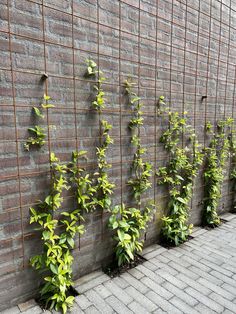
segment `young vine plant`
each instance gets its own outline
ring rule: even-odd
[[[125,90],[128,97],[130,106],[134,111],[134,116],[130,121],[129,126],[132,132],[133,132],[131,142],[135,148],[133,164],[134,177],[131,178],[128,182],[132,189],[132,192],[138,208],[133,208],[135,207],[128,208],[123,204],[115,206],[112,210],[112,214],[109,220],[109,225],[111,229],[116,230],[116,234],[114,240],[116,241],[115,254],[118,266],[119,267],[127,263],[130,264],[135,257],[135,253],[142,251],[143,243],[140,239],[143,232],[146,230],[148,222],[150,221],[154,206],[152,202],[140,209],[142,204],[141,199],[142,194],[151,187],[150,179],[152,172],[152,167],[150,163],[143,161],[142,156],[146,153],[146,149],[142,148],[140,136],[140,128],[143,124],[143,120],[141,108],[143,106],[138,95],[133,90],[133,83],[129,80],[125,80]]]
[[[31,265],[41,273],[45,273],[40,292],[40,301],[44,303],[46,308],[60,310],[64,313],[73,305],[74,300],[74,296],[70,295],[69,290],[73,284],[72,277],[72,265],[73,261],[72,250],[75,245],[74,239],[77,234],[83,234],[85,230],[82,222],[84,221],[83,212],[92,210],[93,206],[93,193],[95,192],[88,174],[85,174],[84,170],[78,167],[78,159],[87,152],[74,152],[72,155],[72,161],[67,165],[62,164],[53,152],[50,159],[51,165],[51,190],[49,195],[35,208],[31,207],[30,210],[31,217],[30,222],[38,225],[37,229],[41,232],[43,244],[43,250],[41,254],[33,256],[30,261]],[[63,201],[62,192],[71,188],[73,188],[76,199],[77,208],[70,211],[65,211],[61,213],[61,219],[56,218],[59,214]]]
[[[25,145],[24,143],[24,150],[29,151],[31,147],[40,147],[44,146],[45,142],[46,134],[45,128],[39,125],[35,125],[34,127],[30,128],[28,128],[28,132],[33,135],[27,138]],[[51,97],[47,95],[44,95],[44,102],[42,103],[40,108],[36,107],[33,107],[33,113],[37,119],[39,119],[43,120],[45,117],[42,111],[50,108],[54,108],[55,106],[49,102],[51,99]]]
[[[105,120],[100,120],[100,147],[96,147],[96,152],[98,163],[98,171],[94,173],[96,180],[95,188],[96,192],[96,196],[94,197],[94,201],[95,207],[100,209],[109,211],[111,204],[111,195],[115,187],[114,183],[110,182],[107,170],[111,168],[111,164],[108,163],[106,155],[110,144],[113,144],[113,140],[109,133],[113,126]],[[97,65],[92,59],[86,60],[87,64],[87,75],[92,77],[97,78],[97,83],[94,87],[96,94],[95,99],[92,103],[92,107],[101,113],[103,108],[104,110],[106,106],[104,95],[105,97],[105,94],[102,88],[102,83],[106,81],[102,71],[97,69]]]
[[[168,216],[164,216],[162,219],[163,225],[162,224],[161,235],[162,241],[168,244],[177,246],[186,241],[191,233],[192,225],[188,223],[189,213],[189,204],[192,197],[194,178],[197,176],[198,170],[203,160],[203,155],[202,150],[198,142],[194,131],[191,126],[187,124],[186,112],[184,112],[183,116],[178,113],[167,110],[165,104],[163,95],[162,97],[161,95],[159,103],[161,107],[159,111],[161,115],[167,117],[168,126],[167,130],[163,132],[160,141],[163,145],[169,156],[169,160],[166,166],[159,168],[156,173],[158,177],[158,183],[167,185],[168,187],[169,200],[168,205]],[[183,148],[182,141],[186,142],[186,144]]]
[[[221,222],[218,214],[217,213],[218,204],[221,197],[221,190],[224,178],[225,170],[225,164],[229,156],[231,145],[231,127],[234,121],[232,118],[227,118],[229,119],[222,120],[217,123],[216,131],[214,133],[212,124],[209,122],[206,123],[206,130],[211,136],[210,144],[205,150],[205,164],[204,179],[205,189],[204,204],[202,220],[204,226],[213,227],[219,226]]]

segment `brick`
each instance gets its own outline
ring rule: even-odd
[[[141,293],[133,287],[127,287],[125,290],[135,301],[141,304],[142,304],[142,306],[146,308],[149,312],[154,311],[157,307],[152,301],[143,294]]]
[[[74,284],[75,288],[77,289],[79,293],[81,293],[95,287],[104,282],[109,280],[110,278],[102,272],[101,271],[98,271],[91,273],[88,275],[82,277],[75,281]]]
[[[224,290],[223,288],[216,285],[212,283],[205,279],[201,278],[197,280],[199,281],[198,282],[204,286],[208,288],[221,296],[231,301],[235,298],[235,294],[233,294]]]
[[[139,290],[139,292],[144,293],[146,293],[148,290],[148,288],[138,280],[130,275],[131,274],[125,273],[120,276],[120,277],[127,281],[128,284],[133,287]]]
[[[85,310],[85,313],[88,314],[96,314],[100,313],[99,310],[97,310],[95,306],[91,306]]]
[[[90,290],[86,292],[86,296],[92,303],[97,308],[103,313],[113,313],[113,311],[111,307],[104,301],[102,297],[100,297],[94,290]]]
[[[236,304],[225,299],[225,298],[218,294],[214,292],[208,296],[213,300],[217,300],[217,303],[222,305],[223,307],[228,309],[229,310],[233,312],[235,312],[236,308]]]
[[[122,302],[127,305],[133,301],[132,297],[131,297],[125,293],[123,289],[122,289],[118,286],[112,281],[107,281],[109,282],[104,283],[104,285],[107,289],[108,290],[114,295]]]
[[[33,299],[30,300],[24,303],[19,304],[18,306],[21,312],[23,312],[27,311],[27,310],[32,308],[36,306],[37,304],[35,300]]]
[[[199,312],[197,311],[192,307],[191,307],[182,300],[176,297],[173,297],[170,301],[170,302],[184,313],[188,314],[191,313],[196,314]]]
[[[194,307],[198,302],[197,300],[186,293],[185,292],[183,289],[180,289],[175,286],[172,284],[168,282],[166,282],[162,284],[162,286],[174,295],[180,299],[181,299],[186,303],[189,305]],[[155,292],[158,293],[158,291]]]
[[[213,300],[194,289],[190,287],[188,287],[185,291],[193,297],[197,298],[198,301],[208,307],[212,310],[218,313],[221,313],[223,311],[224,307],[217,303],[217,299]]]
[[[20,310],[18,306],[17,306],[10,308],[1,312],[3,314],[16,314],[20,313]]]
[[[119,300],[114,296],[113,295],[109,297],[106,300],[106,301],[114,310],[116,312],[120,314],[126,313],[128,314],[132,314],[133,312],[131,310],[130,311],[126,305],[125,305]]]
[[[92,304],[88,299],[86,296],[81,294],[82,295],[80,295],[76,297],[75,296],[75,301],[79,306],[82,310],[84,310],[91,306]]]
[[[196,281],[193,280],[189,278],[183,274],[179,274],[177,277],[178,279],[183,281],[189,286],[206,295],[208,295],[211,291],[211,290],[205,287],[204,287]]]
[[[169,302],[165,300],[165,299],[158,295],[153,291],[149,291],[146,295],[146,297],[147,297],[159,307],[163,310],[168,312],[169,313],[181,314],[182,312],[180,311],[174,306]]]
[[[139,314],[145,314],[147,313],[147,309],[143,307],[138,303],[134,301],[132,301],[128,306],[132,311],[133,312]]]
[[[143,266],[145,265],[138,265],[137,267],[143,274],[144,275],[147,277],[151,279],[158,284],[162,284],[164,281],[164,279],[154,273],[154,272],[149,269],[145,267]]]
[[[93,289],[103,298],[104,299],[105,299],[112,294],[111,291],[108,290],[105,286],[101,284],[102,285],[99,285]]]
[[[156,291],[157,294],[161,296],[167,300],[171,298],[173,295],[173,294],[164,288],[160,285],[154,282],[154,281],[147,277],[145,277],[141,279],[141,282],[145,284],[150,290]]]

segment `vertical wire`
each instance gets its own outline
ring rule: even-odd
[[[196,59],[195,76],[195,89],[194,104],[194,108],[193,115],[194,117],[193,122],[194,132],[196,135],[196,116],[197,98],[197,86],[198,68],[198,64],[199,50],[199,46],[200,28],[200,1],[202,0],[198,0],[198,19],[197,36],[197,42]],[[193,192],[193,196],[191,200],[191,208],[193,208],[194,200],[194,194]],[[199,124],[199,121],[198,122]],[[194,187],[193,188],[194,190]]]
[[[218,77],[219,77],[220,61],[221,44],[222,38],[221,32],[222,24],[222,3],[221,1],[220,8],[220,21],[219,38],[219,48],[217,62],[217,67],[216,84],[216,89],[215,106],[214,118],[215,124],[214,123],[215,128],[214,129],[216,130],[217,112],[218,103],[219,99],[218,98],[219,82]],[[219,105],[220,107],[220,104]]]
[[[227,49],[226,68],[226,76],[225,85],[224,104],[224,121],[226,118],[226,113],[227,99],[226,101],[227,93],[228,77],[229,67],[229,63],[228,65],[229,60],[229,56],[231,40],[231,0],[230,0],[229,19],[229,30],[228,28],[229,34],[227,44]],[[229,155],[228,170],[228,177],[227,192],[227,196],[229,199],[230,191],[230,172],[231,168],[232,158],[231,154]],[[230,128],[231,137],[232,137],[233,127]]]
[[[119,1],[119,121],[120,129],[119,127],[120,146],[120,178],[121,182],[120,186],[121,190],[121,206],[123,202],[123,162],[122,143],[122,106],[121,95],[122,91],[121,74],[121,35],[122,37],[121,28],[121,1]]]
[[[98,81],[101,73],[100,66],[100,17],[99,4],[99,0],[97,0],[97,50],[98,64]],[[99,116],[99,144],[101,147],[102,143],[102,134],[101,119],[101,115],[102,113],[100,107],[98,112]],[[101,224],[101,238],[103,241],[104,235],[104,225],[103,227],[104,212],[103,207],[101,211],[101,216],[100,220]],[[99,82],[98,84],[100,84]]]
[[[174,23],[173,19],[174,11],[174,0],[172,0],[171,3],[171,24],[170,41],[170,89],[169,93],[170,97],[169,102],[169,111],[172,105],[172,61],[173,45],[173,27]]]
[[[208,87],[209,81],[210,63],[210,52],[211,36],[211,32],[212,14],[212,0],[210,0],[210,7],[209,28],[208,45],[207,65],[206,82],[206,96],[208,96]],[[204,124],[204,131],[205,129],[205,128],[207,120],[207,104],[208,102],[206,97],[204,101],[205,105]],[[204,150],[206,147],[206,132],[204,132]]]
[[[158,28],[158,14],[159,0],[157,0],[156,3],[156,25],[155,40],[156,38],[155,47],[155,94],[154,113],[155,116],[154,121],[155,125],[154,126],[154,139],[155,143],[154,147],[155,151],[154,152],[154,204],[156,204],[156,197],[157,191],[156,193],[157,185],[157,178],[155,174],[157,167],[157,112],[158,114],[157,108],[158,110],[157,106],[159,106],[157,98],[157,72],[158,74],[157,67],[157,48]],[[156,217],[153,217],[153,221],[155,221]]]
[[[184,115],[185,107],[185,92],[186,74],[186,58],[187,40],[187,21],[188,13],[187,0],[185,3],[185,24],[184,29],[185,27],[184,38],[184,59],[183,76],[183,87],[182,98],[183,96],[182,105],[182,115]],[[182,146],[183,144],[183,138],[182,140]]]
[[[78,122],[77,116],[76,103],[76,84],[75,75],[76,77],[75,68],[75,50],[74,39],[75,41],[74,32],[74,0],[72,0],[72,50],[73,66],[73,70],[72,68],[73,74],[73,93],[74,111],[74,117],[75,131],[76,149],[77,154],[79,150],[79,148],[78,129],[77,121]],[[79,233],[79,251],[81,248],[81,236]],[[77,167],[79,167],[78,158],[77,160]],[[79,218],[79,223],[80,225],[81,221]]]
[[[44,6],[44,1],[46,0],[42,0],[42,15],[43,33],[43,40],[44,58],[44,69],[45,73],[47,73],[47,69],[46,52],[46,44],[45,27],[45,23]],[[47,107],[46,112],[47,127],[48,143],[49,161],[50,165],[51,163],[51,157],[50,159],[51,153],[51,146],[50,133],[49,116],[49,111]],[[45,94],[48,95],[48,81],[46,78],[45,83]]]
[[[25,250],[24,235],[23,214],[22,202],[21,181],[20,169],[19,154],[19,142],[18,138],[17,121],[17,111],[16,102],[15,85],[15,81],[13,65],[13,58],[12,53],[13,55],[12,46],[12,40],[10,18],[10,7],[9,0],[7,0],[7,17],[8,29],[9,41],[10,63],[11,75],[12,87],[11,85],[12,95],[13,108],[14,116],[14,128],[16,147],[17,172],[18,186],[18,191],[20,200],[19,201],[20,216],[21,222],[21,233],[22,249],[23,265],[23,269],[24,269],[26,265],[25,260]]]

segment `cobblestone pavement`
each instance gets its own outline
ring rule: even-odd
[[[79,279],[75,283],[75,287],[81,295],[76,297],[76,301],[71,313],[118,313],[122,314],[137,313],[168,313],[175,314],[184,313],[188,314],[203,313],[236,313],[236,215],[226,214],[223,218],[228,221],[218,228],[208,231],[197,227],[193,233],[193,239],[177,248],[166,249],[158,245],[151,246],[144,250],[143,255],[147,261],[117,278],[111,279],[101,271],[97,271]],[[37,314],[43,312],[35,302],[31,300],[2,312],[13,314],[21,313],[28,314]]]

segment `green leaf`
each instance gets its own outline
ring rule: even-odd
[[[53,273],[57,275],[58,273],[58,267],[53,264],[50,264],[50,268]]]
[[[71,247],[72,248],[74,248],[74,242],[73,238],[69,237],[67,237],[67,241]]]
[[[41,112],[37,107],[33,107],[34,112],[38,117],[43,118],[44,118],[44,116]]]

